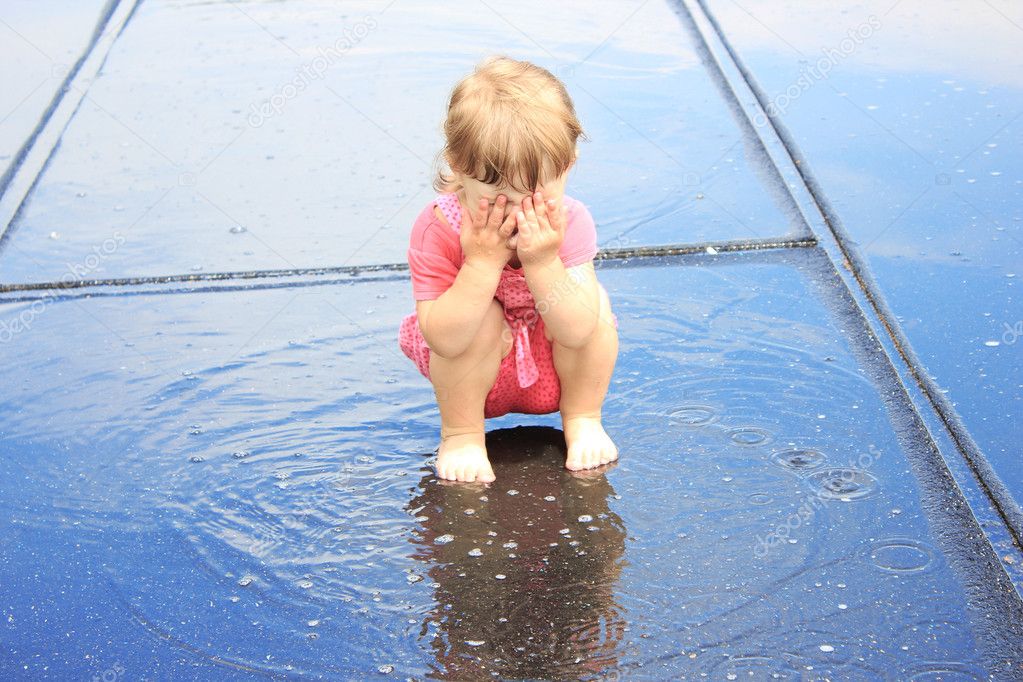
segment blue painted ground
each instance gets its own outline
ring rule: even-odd
[[[252,277],[239,271],[402,263],[410,222],[427,202],[444,98],[455,79],[494,47],[548,67],[565,80],[589,135],[568,189],[595,215],[602,247],[812,238],[752,129],[745,127],[687,17],[699,6],[640,1],[556,8],[547,22],[532,21],[540,3],[513,12],[483,3],[470,14],[448,3],[317,3],[143,2],[131,16],[73,115],[46,165],[0,240],[0,590],[0,674],[6,679],[943,679],[1023,679],[1020,554],[1004,521],[983,514],[990,502],[945,465],[960,454],[932,432],[935,417],[902,383],[908,371],[873,334],[883,327],[824,248],[810,245],[604,260],[597,267],[619,320],[621,352],[605,408],[606,427],[622,448],[618,464],[586,475],[567,473],[557,416],[505,416],[487,423],[497,481],[489,486],[440,484],[431,471],[439,424],[431,388],[397,347],[397,324],[413,307],[407,274],[394,270]],[[1015,495],[1023,491],[1015,451],[1021,383],[1015,334],[1019,223],[1018,85],[1007,70],[1014,38],[979,15],[910,2],[835,11],[723,0],[707,5],[766,93],[782,93],[808,60],[874,15],[885,17],[831,72],[778,110],[929,372],[947,389],[970,433]],[[80,17],[45,39],[28,28],[59,20],[39,7],[20,4],[0,9],[3,55],[85,48]],[[922,58],[900,42],[920,15],[934,40],[966,24],[995,56],[966,59],[946,40]],[[34,124],[0,122],[0,141],[14,150]],[[0,83],[11,94],[29,77],[6,70]],[[27,99],[17,116],[30,121],[47,108]]]

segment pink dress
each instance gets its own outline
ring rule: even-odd
[[[560,383],[554,367],[551,342],[546,339],[543,320],[536,308],[536,303],[526,283],[522,268],[513,268],[508,263],[502,272],[494,297],[502,304],[506,319],[514,335],[512,350],[502,359],[494,386],[487,395],[484,407],[485,419],[511,413],[544,414],[559,411]],[[464,261],[459,238],[462,220],[460,203],[454,193],[440,195],[423,210],[413,227],[408,254],[414,294],[416,301],[436,299],[450,286]],[[567,268],[591,261],[597,252],[595,226],[585,206],[566,195],[562,200],[569,209],[565,238],[558,254]],[[414,311],[403,319],[399,329],[399,346],[428,379],[430,350],[419,328],[417,315]],[[446,226],[434,215],[434,206],[438,206],[451,228]]]

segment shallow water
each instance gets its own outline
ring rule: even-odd
[[[850,311],[816,302],[840,286],[817,251],[770,256],[705,257],[600,268],[620,322],[621,352],[604,417],[621,448],[621,461],[603,471],[575,475],[562,469],[563,441],[555,417],[504,416],[487,425],[497,481],[490,486],[441,484],[429,467],[439,428],[431,389],[397,347],[397,324],[412,305],[407,280],[179,295],[148,293],[49,302],[7,346],[19,363],[0,370],[9,398],[0,405],[0,526],[21,541],[0,549],[0,581],[27,585],[9,598],[6,665],[67,677],[96,674],[116,660],[131,672],[151,674],[154,659],[172,670],[258,671],[313,677],[476,679],[494,674],[511,679],[719,678],[732,674],[768,679],[911,677],[955,669],[958,679],[978,679],[1020,660],[1019,605],[998,578],[990,551],[934,457],[914,436],[914,417],[883,370],[862,364],[876,352]],[[22,576],[26,554],[92,579],[87,603],[53,592],[60,581]],[[52,648],[53,623],[82,618],[83,609],[104,638],[69,639]],[[30,308],[23,303],[0,305],[4,319]],[[46,595],[45,620],[33,608]]]
[[[1023,21],[1020,5],[994,5],[895,3],[879,0],[831,5],[773,0],[743,4],[711,0],[707,4],[780,115],[846,230],[868,262],[881,291],[925,368],[953,403],[972,438],[1017,500],[1023,506],[1023,470],[1019,455],[1019,428],[1023,407],[1023,364],[1020,360],[1023,319],[1019,282],[1023,274],[1023,91],[1023,55],[1015,48]],[[828,76],[815,79],[805,77],[822,60]],[[855,43],[848,36],[862,27],[866,37]],[[826,54],[834,56],[829,69]]]
[[[347,2],[342,6],[305,2],[144,2],[119,38],[12,230],[0,258],[0,276],[4,282],[51,281],[75,272],[82,279],[201,272],[405,262],[410,225],[432,196],[433,162],[441,147],[440,127],[449,90],[483,56],[498,50],[537,62],[565,80],[590,141],[580,142],[580,159],[569,178],[569,194],[586,202],[598,222],[600,246],[617,247],[786,235],[804,228],[775,189],[757,146],[738,127],[676,14],[663,3],[590,3],[584,16],[570,8],[529,2],[508,13],[454,11],[444,2],[397,4],[381,13],[381,3]]]

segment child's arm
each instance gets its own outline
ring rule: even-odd
[[[498,197],[492,210],[487,200],[483,199],[468,226],[463,223],[460,239],[465,261],[451,286],[438,299],[418,301],[416,307],[421,331],[431,350],[444,358],[453,358],[464,352],[478,333],[481,323],[494,296],[504,267],[513,253],[507,243],[515,224],[514,214],[502,223],[506,200],[503,195]]]
[[[536,192],[533,199],[527,197],[523,202],[523,210],[516,213],[518,231],[516,246],[528,286],[536,302],[538,311],[557,342],[568,347],[579,347],[587,341],[598,324],[600,303],[598,286],[592,262],[566,269],[557,252],[564,239],[567,207],[544,203],[541,192]]]

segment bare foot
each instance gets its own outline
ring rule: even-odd
[[[601,466],[617,459],[618,453],[617,448],[605,431],[599,417],[578,416],[563,418],[563,427],[567,448],[566,468],[570,470],[588,469]]]
[[[436,469],[439,478],[453,481],[470,482],[475,481],[490,482],[496,479],[486,453],[484,432],[450,435],[442,438],[439,448]]]

